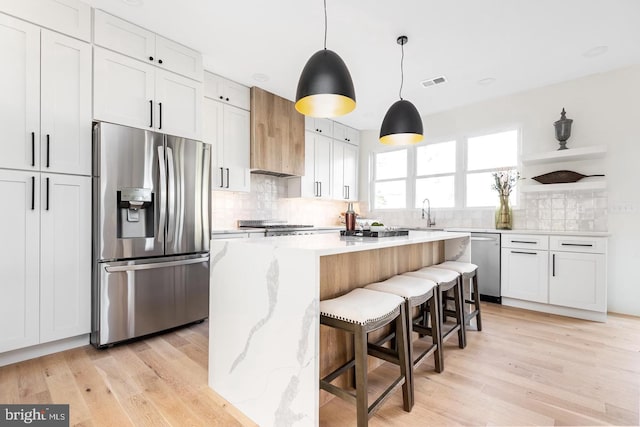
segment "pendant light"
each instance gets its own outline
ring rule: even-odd
[[[326,0],[324,0],[325,27],[324,42],[324,49],[317,52],[308,60],[302,72],[298,82],[295,107],[297,111],[307,116],[329,118],[344,115],[354,110],[356,104],[354,86],[348,68],[338,54],[326,48],[327,30],[327,17]]]
[[[402,52],[401,63],[401,81],[399,93],[400,100],[395,102],[388,110],[383,120],[380,133],[380,142],[389,145],[406,145],[418,143],[423,139],[423,124],[419,113],[414,105],[410,102],[402,98],[402,92],[404,77],[403,65],[404,57],[404,46],[408,41],[407,36],[401,36],[397,38],[397,43],[401,45]]]

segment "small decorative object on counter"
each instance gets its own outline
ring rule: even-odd
[[[348,205],[347,211],[345,213],[345,222],[346,230],[349,231],[354,231],[355,229],[356,219],[356,215],[354,210],[353,209],[353,203],[349,202]]]
[[[566,142],[569,138],[571,134],[571,127],[573,120],[571,119],[567,119],[565,110],[563,107],[561,114],[561,118],[554,123],[556,138],[559,141],[560,147],[558,150],[563,150],[567,149]]]
[[[513,219],[511,207],[509,205],[509,197],[519,178],[519,173],[515,170],[509,170],[491,173],[494,179],[494,182],[491,187],[499,193],[499,205],[496,211],[495,218],[495,229],[511,229]]]

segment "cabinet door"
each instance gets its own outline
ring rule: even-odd
[[[211,145],[212,190],[220,190],[225,188],[225,172],[223,164],[223,141],[224,117],[223,104],[212,100],[208,98],[204,98],[203,103],[203,141]]]
[[[80,0],[0,0],[0,10],[7,13],[37,24],[88,42],[91,40],[91,10],[90,5]]]
[[[91,178],[87,177],[55,174],[41,174],[41,237],[40,260],[41,264],[40,287],[40,342],[42,343],[87,333],[91,330]]]
[[[153,116],[156,105],[154,99],[155,67],[113,52],[98,48],[94,48],[94,119],[145,129],[153,129],[153,122],[158,119]]]
[[[502,260],[501,270],[502,296],[544,303],[548,303],[548,252],[536,250],[503,248],[501,256]]]
[[[315,144],[317,135],[309,131],[305,132],[305,153],[304,162],[305,168],[304,175],[299,178],[291,178],[289,184],[291,196],[299,196],[304,198],[317,197],[319,196],[319,187],[315,175]],[[294,189],[298,191],[291,191],[291,187],[298,187],[298,182],[300,187]]]
[[[117,17],[96,9],[94,15],[94,44],[100,46],[107,48],[139,60],[155,64],[157,59],[155,56],[155,34],[138,26],[123,20]]]
[[[204,72],[204,96],[220,102],[226,103],[246,110],[250,110],[250,89],[247,87],[209,72]]]
[[[332,168],[333,172],[332,181],[332,190],[333,198],[337,200],[342,200],[347,199],[347,193],[346,186],[344,182],[344,143],[335,139],[333,142],[333,161]]]
[[[347,135],[347,126],[337,122],[334,122],[333,125],[333,135],[332,133],[333,138],[342,142],[346,142],[348,138]]]
[[[194,50],[172,41],[156,35],[156,53],[155,64],[162,68],[182,75],[198,81],[202,83],[203,77],[202,55]]]
[[[40,29],[35,26],[0,14],[0,50],[3,60],[0,69],[0,108],[2,112],[2,136],[0,140],[0,167],[19,169],[39,169],[39,162],[40,116],[39,118],[40,96]]]
[[[202,133],[201,125],[202,121],[202,84],[174,73],[156,69],[156,101],[157,105],[155,127],[163,133],[187,138],[200,140]]]
[[[313,132],[321,134],[327,137],[332,137],[333,133],[333,123],[331,120],[322,118],[316,118],[305,116],[305,129]]]
[[[332,140],[326,136],[316,135],[314,147],[315,155],[314,164],[315,176],[315,180],[319,182],[319,188],[318,192],[320,197],[326,198],[331,197],[331,172],[332,150]]]
[[[42,33],[41,94],[41,130],[42,134],[41,149],[41,160],[42,170],[65,173],[85,175],[91,175],[91,49],[89,44],[43,29]]]
[[[250,127],[250,112],[245,110],[228,105],[224,105],[223,147],[223,164],[226,174],[226,189],[233,191],[239,191],[250,192],[250,135],[249,131]]]
[[[549,282],[549,303],[553,304],[581,309],[606,312],[606,281],[605,254],[595,254],[551,251],[551,272]]]
[[[358,178],[357,172],[358,170],[358,147],[350,144],[343,144],[343,180],[346,191],[347,200],[354,201],[358,200],[357,184]]]
[[[38,343],[39,313],[39,217],[40,208],[39,185],[39,173],[0,170],[0,199],[10,204],[10,208],[0,210],[0,234],[2,242],[0,250],[0,353]]]
[[[359,146],[360,132],[359,130],[349,127],[347,127],[347,142],[353,145],[358,146]]]

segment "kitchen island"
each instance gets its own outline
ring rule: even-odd
[[[318,308],[320,300],[337,296],[369,283],[446,260],[470,261],[469,233],[433,231],[429,232],[411,231],[408,236],[378,238],[342,237],[337,233],[313,235],[273,237],[257,239],[213,240],[211,244],[211,277],[209,331],[209,386],[261,426],[280,425],[318,426],[318,407],[329,398],[321,395],[318,386],[320,376],[351,355],[350,340],[335,331],[320,329]]]

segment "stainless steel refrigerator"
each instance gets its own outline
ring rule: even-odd
[[[93,124],[93,251],[92,328],[91,343],[100,347],[208,318],[209,292],[210,189],[210,147],[202,142],[102,122]]]

